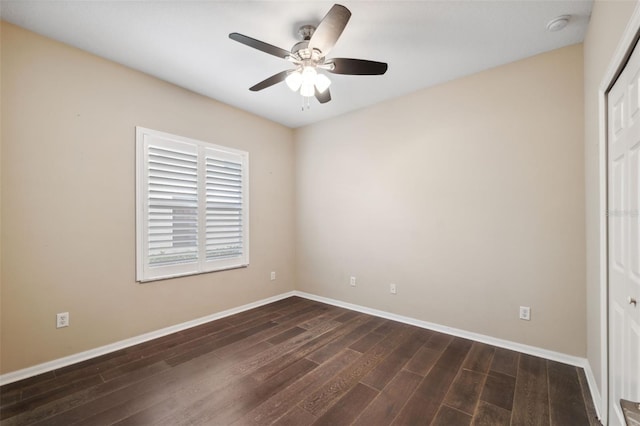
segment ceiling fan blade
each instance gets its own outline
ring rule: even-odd
[[[258,83],[250,88],[249,90],[254,91],[259,91],[281,82],[285,80],[290,71],[289,70],[285,70],[270,77]]]
[[[269,44],[238,33],[230,33],[229,38],[236,41],[256,49],[275,56],[285,59],[290,56],[292,56],[290,52],[275,46]]]
[[[388,68],[387,63],[366,60],[346,58],[333,58],[326,63],[334,65],[333,69],[329,68],[326,68],[327,71],[336,74],[359,75],[384,75]]]
[[[330,101],[331,99],[330,90],[327,88],[324,92],[320,93],[316,88],[315,91],[315,96],[318,101],[322,104],[323,104]]]
[[[334,5],[325,16],[316,29],[309,41],[308,49],[317,49],[321,51],[325,57],[333,47],[342,33],[351,16],[351,12],[345,7],[335,3]]]

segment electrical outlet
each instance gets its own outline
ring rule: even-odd
[[[393,294],[397,294],[397,291],[396,284],[392,283],[390,285],[390,293]]]
[[[64,312],[62,313],[58,313],[56,316],[56,328],[60,328],[67,327],[70,325],[69,318],[69,314],[68,312]]]
[[[355,287],[356,285],[356,278],[355,276],[351,276],[349,282],[350,286]]]
[[[524,320],[528,321],[531,319],[530,316],[530,307],[524,306],[520,306],[519,314],[519,318],[522,320]]]
[[[270,279],[273,281],[274,280],[276,280],[276,272],[274,271],[272,271],[270,275]]]

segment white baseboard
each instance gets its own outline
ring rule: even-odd
[[[280,300],[292,296],[296,296],[404,323],[415,326],[448,334],[508,349],[583,368],[599,418],[600,416],[600,395],[590,365],[586,359],[540,348],[446,326],[345,302],[300,291],[291,291],[281,294],[179,324],[72,355],[47,362],[23,369],[0,375],[0,385],[4,385],[109,353],[222,318]]]
[[[594,406],[599,420],[602,420],[602,413],[603,407],[600,405],[603,403],[601,395],[598,387],[590,364],[586,358],[585,363],[582,367],[583,367],[589,388],[593,401]]]
[[[34,376],[106,354],[164,336],[193,327],[212,321],[226,317],[280,300],[289,297],[294,296],[296,292],[291,291],[257,301],[179,324],[137,336],[100,347],[61,358],[12,372],[0,375],[0,385],[4,385]]]

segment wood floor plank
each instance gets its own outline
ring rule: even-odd
[[[0,411],[2,411],[6,406],[14,404],[20,400],[21,393],[20,389],[17,389],[10,392],[8,392],[0,393]]]
[[[466,369],[476,371],[481,373],[485,373],[489,370],[496,348],[486,344],[478,342],[474,342],[462,367]]]
[[[223,318],[223,320],[235,326],[248,320],[252,320],[259,316],[269,312],[287,312],[293,309],[299,309],[303,307],[315,304],[315,302],[295,296],[247,310]]]
[[[81,419],[95,412],[96,407],[101,407],[100,399],[111,394],[122,395],[122,390],[169,370],[170,366],[163,361],[144,367],[132,373],[102,384],[84,390],[84,391],[72,393],[50,403],[32,410],[26,411],[15,417],[11,418],[7,426],[12,425],[11,421],[15,420],[15,424],[69,425],[73,423],[70,419],[77,418]],[[73,417],[79,413],[79,417]]]
[[[413,372],[422,376],[425,377],[441,355],[442,352],[422,346],[412,358],[405,366],[406,370]]]
[[[317,426],[328,425],[349,425],[368,404],[378,395],[377,391],[365,385],[358,383],[340,399],[313,424]]]
[[[513,402],[515,389],[516,379],[513,377],[502,373],[491,371],[488,375],[480,398],[481,400],[509,411],[511,411],[513,407]]]
[[[91,375],[97,375],[104,371],[118,366],[144,356],[156,347],[166,347],[176,341],[180,341],[182,337],[175,333],[166,337],[165,341],[160,344],[154,341],[150,342],[144,342],[148,345],[140,345],[140,348],[134,347],[117,351],[55,370],[55,379],[33,385],[23,389],[21,396],[22,399],[37,395],[44,392],[48,392],[57,387],[64,386],[78,379],[84,379]]]
[[[379,326],[371,332],[385,336],[401,329],[403,325],[397,322],[389,320],[383,320],[380,326]]]
[[[188,407],[187,415],[179,417],[178,421],[194,425],[203,425],[220,424],[229,425],[242,416],[244,410],[251,410],[271,395],[285,388],[290,384],[296,381],[316,368],[318,364],[304,358],[282,370],[268,381],[259,383],[252,377],[248,376],[240,380],[239,390],[230,397],[228,391],[215,393],[215,397],[222,395],[217,404],[212,402],[211,398],[203,400],[201,404],[196,403]],[[157,425],[176,425],[175,421],[161,421]]]
[[[266,340],[268,342],[273,344],[277,344],[289,339],[289,338],[294,337],[308,330],[304,329],[296,326],[289,329],[271,338]]]
[[[372,318],[365,316],[357,316],[347,322],[343,323],[329,333],[321,335],[299,346],[280,357],[276,358],[262,366],[253,372],[254,377],[258,380],[264,381],[276,372],[303,357],[307,357],[319,349],[330,344],[334,341],[349,333],[359,326],[368,322]],[[316,328],[320,328],[326,325],[321,325]]]
[[[22,380],[7,384],[0,387],[0,393],[11,392],[16,390],[20,391],[26,387],[53,379],[56,377],[54,371],[49,371]]]
[[[122,388],[116,392],[111,392],[94,399],[89,402],[58,414],[42,421],[42,425],[52,425],[89,424],[86,420],[100,413],[107,412],[131,402],[134,408],[143,407],[149,404],[153,404],[156,400],[175,393],[183,383],[188,382],[190,376],[200,376],[201,370],[192,363],[164,371],[147,379]]]
[[[480,401],[472,422],[472,426],[510,426],[511,412],[509,411],[491,404],[484,401]]]
[[[308,356],[309,359],[315,362],[322,363],[326,361],[346,347],[347,347],[358,340],[379,325],[380,321],[376,319],[373,319],[364,323],[349,333],[333,341],[329,344],[319,349]],[[353,317],[353,319],[358,317]]]
[[[99,397],[95,398],[81,406],[57,415],[46,421],[64,425],[79,421],[98,412],[106,410],[126,402],[128,396],[135,395],[140,402],[144,401],[149,404],[157,403],[157,398],[169,398],[173,393],[182,391],[190,386],[197,389],[196,382],[190,380],[206,380],[211,376],[215,377],[222,376],[227,377],[231,374],[228,369],[231,364],[223,361],[210,354],[192,360],[185,367],[181,364],[157,375],[133,384],[125,388],[127,392],[122,392],[122,386],[115,386],[109,391],[101,392]],[[255,356],[255,351],[240,353],[236,362],[240,361],[245,362]],[[263,343],[267,348],[262,347],[260,352],[271,349],[271,345]],[[149,399],[141,398],[144,393]],[[132,375],[123,375],[124,379]]]
[[[260,405],[248,413],[236,422],[237,426],[255,425],[256,426],[270,424],[282,416],[290,409],[301,401],[309,391],[313,390],[329,380],[336,374],[354,361],[359,357],[359,353],[349,349],[345,349],[330,360],[311,372],[301,379],[280,392],[276,393]]]
[[[524,354],[520,354],[519,361],[511,422],[513,426],[528,425],[550,425],[549,411],[547,375],[546,361],[540,358]]]
[[[359,312],[346,310],[348,311],[344,312],[345,313],[336,318],[336,321],[341,322],[346,322],[354,318],[359,315],[361,315]]]
[[[426,348],[441,352],[445,350],[448,345],[452,342],[454,338],[452,336],[437,332],[435,332],[431,337],[425,344]]]
[[[316,336],[321,335],[332,328],[336,327],[340,323],[328,323],[306,332],[278,345],[267,348],[242,361],[228,361],[226,365],[220,363],[214,368],[210,367],[189,383],[183,383],[179,389],[166,389],[163,394],[150,396],[147,407],[143,415],[148,418],[152,416],[153,407],[161,405],[170,400],[177,403],[177,408],[168,416],[153,422],[157,424],[180,424],[181,419],[189,418],[189,413],[209,405],[222,404],[229,396],[251,390],[255,387],[255,382],[249,387],[241,380],[244,376],[262,365],[271,361],[297,345],[300,345]]]
[[[77,380],[66,385],[67,386],[58,387],[50,391],[25,399],[4,407],[0,413],[0,421],[15,416],[22,412],[29,411],[57,400],[63,395],[70,393],[74,393],[97,385],[103,383],[102,379],[98,376],[92,375],[87,378]]]
[[[256,324],[249,328],[228,335],[213,339],[208,339],[195,342],[190,342],[191,349],[187,351],[183,350],[164,358],[169,365],[174,366],[213,351],[251,336],[278,325],[275,322],[269,321],[268,322]],[[122,368],[118,373],[123,374]],[[156,356],[162,356],[161,353]]]
[[[344,321],[343,316],[346,310],[339,308],[335,307],[331,307],[326,309],[323,313],[314,316],[298,323],[298,326],[302,328],[307,329],[313,328],[319,325],[323,322],[327,320],[331,319],[335,321],[345,323],[358,316],[356,315],[352,316],[350,320]],[[340,318],[340,321],[337,320]]]
[[[306,321],[311,318],[323,318],[323,322],[332,320],[337,314],[334,310],[322,309],[314,305],[312,310],[305,309],[297,312],[297,315],[284,321],[278,321],[276,326],[219,348],[214,349],[211,353],[221,358],[232,357],[236,357],[238,353],[247,350],[252,351],[254,346],[294,326],[308,330],[310,328],[299,325],[301,321]]]
[[[466,426],[470,425],[472,418],[470,415],[449,407],[443,404],[431,424],[433,426]]]
[[[406,371],[400,371],[387,385],[382,391],[366,408],[353,424],[354,426],[389,425],[400,411],[410,396],[422,380],[422,376]]]
[[[547,365],[549,388],[550,414],[551,424],[559,426],[570,426],[578,424],[589,425],[589,420],[586,407],[584,401],[576,367],[552,361],[546,361]]]
[[[218,339],[222,338],[221,332],[235,329],[222,320],[218,325],[217,321],[196,328],[201,331],[195,332],[175,333],[165,338],[143,343],[121,351],[121,356],[109,358],[105,361],[92,367],[106,380],[110,380],[123,374],[127,374],[146,365],[150,365],[163,360],[173,354],[179,353],[188,347],[195,348],[199,347],[203,342],[213,340],[214,336]],[[65,370],[59,379],[63,380],[69,380],[69,376]]]
[[[210,368],[195,380],[187,384],[177,390],[173,390],[168,398],[172,399],[181,398],[181,393],[187,390],[194,396],[190,399],[181,399],[180,409],[176,410],[169,416],[156,423],[161,424],[180,424],[181,419],[188,418],[191,411],[202,405],[217,403],[224,398],[224,393],[230,391],[230,386],[246,375],[268,364],[276,359],[280,359],[289,352],[344,324],[335,322],[327,322],[290,339],[278,345],[270,347],[245,360],[238,362],[229,361],[231,365],[218,364],[215,368]],[[157,404],[162,403],[160,400]]]
[[[486,375],[476,371],[468,370],[462,368],[453,382],[449,390],[444,399],[444,404],[463,412],[467,413],[471,416],[474,412],[483,387],[485,383]]]
[[[344,325],[338,322],[328,321],[270,348],[265,350],[242,362],[235,364],[229,373],[233,376],[242,375],[255,370],[277,359],[281,360],[289,353],[307,344],[312,342],[316,339],[320,338],[324,335],[330,341],[334,336],[326,334]]]
[[[302,426],[314,424],[316,417],[310,413],[303,409],[297,406],[295,406],[282,417],[272,424],[274,426]]]
[[[465,358],[471,346],[471,342],[464,339],[452,338],[443,353],[434,366],[423,380],[407,403],[393,422],[394,425],[405,425],[410,426],[418,424],[429,424],[433,419],[438,411],[439,407]]]
[[[375,368],[364,377],[360,382],[378,390],[382,390],[387,384],[404,366],[413,356],[417,351],[430,337],[430,333],[424,333],[423,330],[415,329],[406,341],[401,344],[394,350]]]
[[[177,380],[173,371],[168,373],[164,386],[156,386],[150,385],[135,391],[135,397],[128,399],[124,398],[118,401],[112,399],[101,402],[100,406],[109,408],[103,411],[95,410],[103,414],[93,417],[94,422],[98,419],[114,419],[114,415],[123,419],[117,424],[151,424],[171,414],[190,402],[183,398],[191,398],[192,393],[198,394],[202,392],[198,386],[201,380],[205,380],[209,375],[215,375],[217,371],[221,377],[225,370],[233,366],[233,362],[220,360],[211,354],[209,357],[198,359],[199,366],[195,361],[176,367],[184,369],[181,375]],[[258,352],[272,347],[264,341],[253,348]],[[253,356],[255,352],[240,354],[235,362],[240,362]],[[192,370],[184,371],[191,366],[193,366]],[[208,361],[211,365],[203,361]]]
[[[490,370],[516,377],[518,368],[519,360],[519,355],[517,352],[502,348],[496,348],[492,363],[491,364]]]
[[[161,351],[169,349],[181,343],[188,341],[189,337],[184,336],[179,333],[174,333],[161,339],[157,339],[134,346],[66,367],[55,370],[55,379],[49,380],[34,384],[23,389],[20,399],[25,399],[66,386],[70,383],[78,379],[86,379],[92,375],[99,375],[104,372],[149,356]]]
[[[149,400],[144,401],[145,394],[133,399],[123,404],[89,418],[84,421],[90,425],[112,424],[119,420],[119,425],[153,424],[161,424],[167,418],[172,418],[172,422],[179,420],[172,417],[174,413],[185,406],[189,406],[188,415],[182,417],[179,421],[193,423],[209,422],[214,416],[216,422],[223,422],[229,425],[238,415],[237,410],[256,404],[255,400],[261,400],[265,394],[272,392],[312,370],[318,365],[307,360],[302,361],[284,370],[265,386],[258,384],[250,375],[240,378],[234,382],[228,383],[223,392],[216,392],[206,400],[198,400],[191,405],[195,398],[188,392],[174,393],[168,398],[155,398],[155,405],[149,405]]]
[[[98,371],[101,377],[106,381],[112,380],[125,374],[128,374],[147,365],[151,365],[164,360],[169,357],[183,352],[187,348],[197,348],[205,342],[216,338],[222,338],[221,332],[225,330],[231,330],[234,328],[230,327],[200,335],[188,334],[183,335],[179,334],[160,345],[151,346],[142,350],[135,350],[127,353],[122,357],[114,359],[100,365]]]
[[[363,353],[368,350],[385,337],[381,334],[370,332],[349,346],[349,348],[358,352]]]
[[[397,333],[391,334],[362,355],[353,363],[342,371],[335,378],[328,382],[318,390],[314,392],[301,403],[301,407],[315,415],[320,416],[333,405],[333,403],[359,382],[361,378],[374,368],[398,345],[410,336],[410,329],[407,327],[402,329]]]
[[[307,305],[294,305],[293,309],[284,309],[277,312],[282,315],[272,320],[277,323],[282,323],[287,322],[293,319],[297,318],[310,312],[322,312],[324,313],[334,311],[332,307],[316,303],[312,303]]]

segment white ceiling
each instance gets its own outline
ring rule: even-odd
[[[317,24],[334,3],[324,1],[65,1],[0,0],[0,14],[4,20],[170,82],[185,88],[293,128],[319,121],[440,83],[550,50],[581,42],[584,38],[593,0],[517,1],[513,0],[491,1],[470,0],[462,1],[346,1],[340,2],[351,10],[353,16],[329,57],[347,57],[387,62],[390,68],[384,76],[350,76],[330,74],[332,101],[323,105],[313,99],[309,110],[301,111],[301,97],[280,84],[258,92],[249,92],[249,86],[291,66],[285,61],[230,40],[227,34],[238,32],[288,50],[298,41],[297,30],[301,24]],[[546,32],[546,24],[550,19],[563,14],[572,15],[569,25],[560,32]]]

